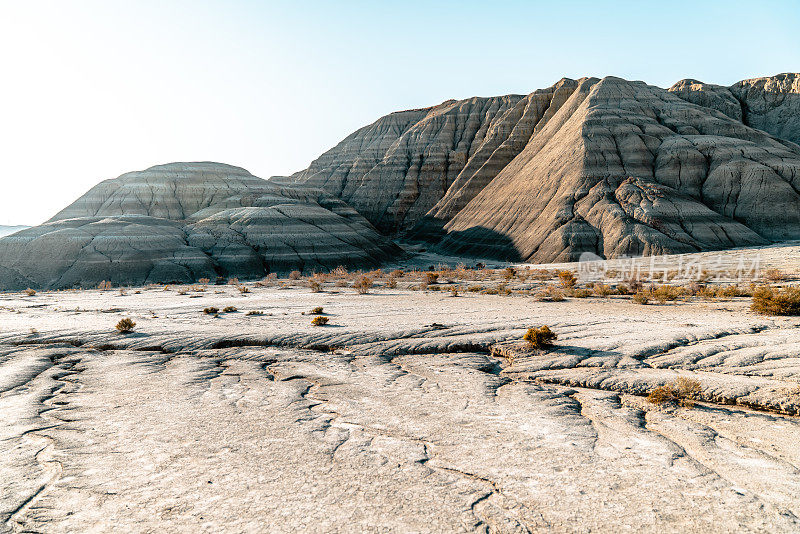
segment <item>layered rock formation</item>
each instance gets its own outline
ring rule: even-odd
[[[800,169],[798,75],[780,75],[773,78],[746,80],[728,88],[685,79],[668,90],[616,78],[565,80],[529,95],[448,101],[436,107],[391,114],[358,131],[291,178],[295,183],[312,184],[346,201],[385,233],[429,241],[450,252],[518,261],[572,261],[588,250],[605,257],[699,251],[753,245],[800,237],[800,198],[797,180]]]
[[[237,167],[214,163],[174,163],[127,174],[102,182],[46,223],[0,240],[0,289],[94,286],[104,279],[118,285],[157,282],[187,282],[220,276],[259,277],[274,271],[329,269],[338,265],[376,266],[400,251],[351,207],[315,189],[275,186]]]

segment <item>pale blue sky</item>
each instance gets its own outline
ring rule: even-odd
[[[239,165],[262,177],[297,171],[352,131],[391,111],[433,105],[450,98],[531,92],[565,77],[614,75],[665,87],[687,76],[719,84],[800,69],[800,5],[799,1],[527,2],[301,2],[122,0],[0,0],[0,139],[4,192],[0,199],[0,224],[38,224],[102,179],[169,161],[212,160]]]

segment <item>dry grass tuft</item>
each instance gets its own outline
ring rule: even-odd
[[[557,274],[559,282],[562,287],[567,289],[572,288],[576,285],[577,281],[576,275],[570,271],[564,270],[560,270]]]
[[[527,341],[533,348],[540,349],[552,345],[557,338],[557,336],[546,324],[538,328],[529,328],[525,335],[523,336],[523,340]]]
[[[773,288],[769,286],[760,286],[753,292],[751,310],[760,314],[778,316],[795,316],[800,315],[800,288],[796,287],[777,288]]]
[[[132,332],[136,325],[136,323],[129,318],[123,318],[117,323],[115,327],[118,332],[122,334],[126,334]]]
[[[654,404],[661,405],[668,403],[676,403],[684,407],[690,407],[694,406],[694,402],[699,396],[702,386],[699,381],[684,377],[680,377],[670,384],[660,386],[652,390],[647,397],[648,401]]]
[[[632,298],[633,301],[638,304],[645,305],[649,303],[650,297],[649,293],[641,290],[638,290]]]
[[[357,290],[358,294],[367,294],[372,286],[373,284],[373,280],[366,276],[362,276],[354,283],[353,287]]]
[[[329,322],[329,318],[325,316],[317,316],[312,319],[311,324],[314,326],[321,326],[325,325]]]

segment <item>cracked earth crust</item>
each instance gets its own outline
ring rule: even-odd
[[[382,289],[363,296],[348,290],[312,293],[307,289],[254,288],[243,296],[233,287],[209,288],[200,298],[144,287],[139,294],[95,291],[0,295],[0,532],[164,531],[169,532],[674,532],[800,532],[800,420],[795,416],[800,399],[797,319],[763,319],[747,312],[747,302],[695,303],[643,307],[612,299],[539,303],[524,298],[483,295],[456,296]],[[678,375],[700,380],[702,401],[693,408],[657,408],[642,395]],[[527,327],[546,323],[559,334],[558,345],[548,352],[507,357]],[[312,327],[306,311],[324,305],[330,326]],[[116,335],[112,326],[122,317],[132,317],[138,326],[132,335]],[[200,312],[208,306],[235,306],[241,311],[214,318]],[[262,310],[263,316],[246,316],[247,310]]]

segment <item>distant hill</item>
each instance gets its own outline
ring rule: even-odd
[[[31,227],[20,225],[14,226],[0,225],[0,238],[14,233],[18,231],[26,229]]]

